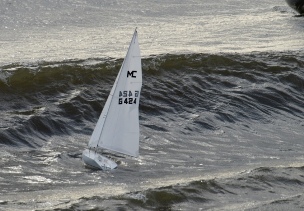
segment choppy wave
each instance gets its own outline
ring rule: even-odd
[[[300,122],[303,117],[304,64],[303,57],[298,52],[288,53],[279,53],[225,54],[214,55],[210,54],[196,54],[152,56],[143,60],[144,85],[141,103],[141,118],[144,120],[154,116],[161,116],[165,119],[171,119],[173,115],[182,122],[192,114],[193,123],[179,129],[184,133],[206,130],[216,130],[219,124],[226,122],[248,125],[253,121],[271,122],[273,118],[285,118]],[[0,73],[1,101],[1,112],[4,119],[1,125],[1,144],[13,146],[25,145],[32,147],[39,147],[52,135],[76,133],[83,131],[90,133],[91,128],[86,127],[88,122],[95,123],[122,61],[110,59],[96,59],[69,61],[51,63],[43,62],[35,64],[13,64],[1,67]],[[165,127],[155,125],[148,121],[143,121],[143,126],[166,131]],[[208,116],[200,115],[205,112]]]
[[[236,177],[223,179],[217,178],[206,180],[194,181],[187,184],[177,184],[172,186],[168,186],[155,189],[150,189],[140,192],[134,192],[106,199],[97,197],[88,199],[84,199],[75,206],[81,207],[85,204],[90,204],[93,200],[95,208],[104,209],[107,207],[101,205],[111,202],[118,210],[123,205],[127,205],[129,209],[160,210],[186,210],[190,209],[197,210],[202,209],[207,210],[283,210],[291,207],[295,210],[300,210],[304,207],[303,200],[304,196],[301,190],[304,184],[303,171],[303,167],[268,168],[261,167],[250,172],[244,172]]]
[[[183,184],[173,183],[122,194],[114,194],[106,198],[98,195],[71,200],[56,207],[68,210],[79,209],[85,210],[96,209],[133,209],[160,210],[196,208],[213,209],[248,210],[274,209],[281,206],[303,208],[303,167],[287,167],[289,163],[301,158],[301,154],[304,109],[304,58],[300,52],[262,53],[257,52],[249,54],[198,54],[162,55],[152,56],[143,59],[143,86],[140,104],[141,151],[143,158],[138,161],[128,161],[129,165],[141,168],[139,181],[148,182],[150,178],[162,181],[162,177],[172,174],[178,174]],[[72,60],[57,62],[43,62],[27,64],[13,64],[0,67],[0,110],[2,118],[0,125],[0,145],[7,150],[2,159],[1,184],[3,188],[2,193],[6,194],[14,190],[26,192],[30,181],[32,189],[41,190],[52,188],[56,191],[57,185],[66,186],[80,184],[94,184],[100,180],[100,175],[79,171],[81,163],[79,146],[85,145],[76,138],[86,139],[91,133],[121,65],[122,59],[103,58],[105,59]],[[185,179],[184,172],[199,174],[213,169],[226,170],[230,168],[252,169],[226,178],[203,179],[194,181]],[[133,181],[133,169],[122,162],[118,175],[113,176],[119,182]],[[0,201],[4,207],[21,207],[12,201]],[[16,184],[9,186],[11,179],[17,180]],[[31,160],[25,166],[19,164]],[[159,178],[154,178],[153,174],[160,174]],[[112,181],[104,175],[106,181]],[[25,207],[32,207],[30,202]],[[273,167],[281,165],[286,167]]]
[[[250,171],[242,172],[235,177],[219,178],[215,178],[207,180],[199,180],[186,183],[147,189],[142,191],[130,192],[123,194],[112,194],[116,196],[104,197],[100,196],[86,197],[81,197],[74,201],[62,198],[58,204],[51,206],[53,210],[150,210],[244,210],[302,210],[304,205],[303,201],[304,197],[302,190],[304,183],[304,167],[261,167]],[[0,205],[4,207],[19,207],[21,206],[10,201],[0,201]],[[43,208],[47,202],[40,202],[39,207]],[[49,202],[50,206],[53,203]]]

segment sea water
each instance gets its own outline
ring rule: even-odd
[[[193,0],[140,1],[136,0],[116,1],[91,0],[23,1],[8,0],[0,2],[0,147],[0,210],[7,210],[302,210],[304,206],[303,186],[304,182],[303,130],[304,126],[304,63],[303,48],[304,21],[284,1],[278,0],[273,1],[259,0],[248,2],[236,0],[203,1]],[[86,146],[116,77],[134,31],[137,26],[142,57],[143,83],[140,104],[140,157],[133,158],[110,154],[118,163],[118,169],[111,171],[97,171],[85,168],[80,156]]]

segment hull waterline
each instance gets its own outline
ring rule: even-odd
[[[117,166],[117,164],[113,161],[108,158],[103,156],[92,150],[87,149],[83,151],[82,158],[83,161],[88,167],[97,169],[108,170],[115,169]]]

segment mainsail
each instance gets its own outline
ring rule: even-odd
[[[132,156],[137,157],[139,153],[139,103],[142,81],[142,72],[140,52],[138,40],[137,31],[135,31],[126,56],[110,93],[89,142],[89,147],[92,148],[98,147]]]

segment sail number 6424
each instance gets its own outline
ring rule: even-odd
[[[137,100],[137,99],[139,96],[139,91],[119,91],[119,99],[118,103],[121,104],[136,104]]]

